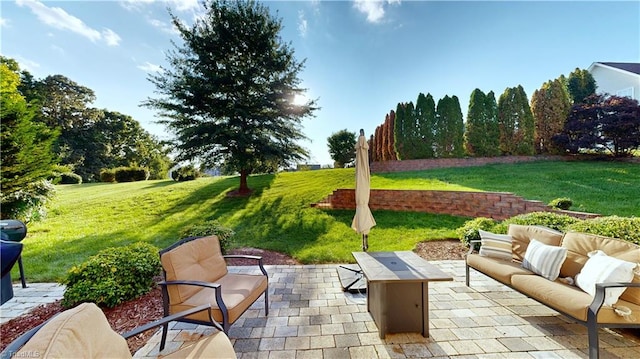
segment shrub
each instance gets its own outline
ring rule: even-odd
[[[119,167],[115,169],[115,177],[116,181],[120,183],[124,182],[143,181],[148,179],[150,173],[146,169],[138,167]]]
[[[82,182],[82,177],[79,175],[71,172],[67,172],[65,173],[61,173],[60,176],[60,184],[81,184]]]
[[[37,221],[43,219],[47,215],[46,206],[55,194],[55,188],[49,180],[42,180],[37,182],[29,183],[23,188],[17,191],[8,194],[5,192],[0,191],[0,206],[2,218],[12,218],[20,220],[25,223],[32,221]]]
[[[461,242],[468,247],[471,240],[480,240],[480,236],[478,230],[481,229],[487,231],[495,232],[495,228],[497,224],[497,222],[491,218],[479,217],[472,220],[467,221],[463,226],[457,229],[457,233]]]
[[[100,173],[100,178],[101,182],[112,183],[116,182],[115,171],[114,169],[102,169]]]
[[[150,291],[154,284],[154,277],[160,274],[160,265],[158,249],[152,245],[141,242],[122,247],[115,247],[102,250],[78,266],[71,267],[63,283],[67,285],[61,305],[68,308],[84,302],[93,302],[102,307],[114,307],[122,302],[136,298]]]
[[[531,213],[523,214],[512,217],[501,222],[499,226],[500,233],[507,233],[508,224],[531,225],[539,225],[548,227],[560,231],[565,232],[570,225],[571,225],[581,220],[567,215],[551,212],[533,212]]]
[[[628,217],[608,216],[589,219],[574,223],[568,226],[567,230],[594,234],[622,239],[640,245],[640,217]]]
[[[203,236],[216,235],[218,236],[221,248],[223,254],[225,254],[229,248],[231,243],[231,237],[235,234],[233,230],[220,224],[217,220],[213,219],[214,220],[208,220],[204,222],[183,228],[179,233],[182,238],[191,237],[199,237]]]
[[[176,169],[171,172],[171,178],[175,181],[185,181],[194,180],[200,176],[199,171],[192,165],[188,165],[186,166],[180,167]]]
[[[572,200],[570,198],[562,197],[563,198],[558,198],[554,199],[548,203],[548,206],[555,209],[564,210],[568,210],[573,204]]]

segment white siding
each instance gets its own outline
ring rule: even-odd
[[[606,93],[612,95],[631,95],[635,100],[640,100],[640,76],[632,73],[626,73],[622,71],[604,67],[596,64],[589,70],[596,81],[597,85],[596,93]]]

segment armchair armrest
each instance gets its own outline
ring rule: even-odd
[[[476,246],[477,244],[478,246],[478,250],[481,244],[481,240],[470,240],[469,243],[469,252],[466,254],[473,254],[475,250]]]
[[[123,338],[128,339],[139,334],[151,329],[158,327],[175,320],[183,318],[187,316],[204,310],[208,310],[209,319],[214,327],[215,327],[219,330],[224,332],[223,328],[219,323],[214,320],[211,312],[211,308],[209,304],[205,304],[200,306],[187,310],[171,315],[144,325],[122,334],[121,335]]]
[[[221,285],[217,283],[213,283],[201,281],[179,280],[175,280],[171,281],[162,281],[158,283],[161,287],[162,286],[164,291],[166,291],[169,285],[191,285],[203,287],[208,288],[213,288],[215,291],[215,296],[218,307],[223,313],[223,318],[225,318],[227,308],[223,300],[222,296]],[[167,314],[166,310],[167,310],[168,301],[167,296],[162,295],[165,301],[165,314]]]
[[[594,298],[588,309],[588,320],[596,322],[597,314],[604,304],[605,296],[605,290],[608,288],[633,287],[640,288],[640,283],[633,283],[611,282],[606,283],[596,283],[595,287],[596,291]]]
[[[263,275],[268,276],[268,275],[263,265],[263,259],[261,256],[247,255],[223,255],[223,258],[226,259],[236,258],[245,259],[250,259],[258,261],[257,265],[258,264],[260,269],[263,274]]]

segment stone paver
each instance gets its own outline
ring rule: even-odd
[[[229,337],[239,358],[349,359],[362,358],[509,358],[588,358],[586,327],[570,321],[544,306],[472,270],[471,287],[464,286],[464,261],[432,261],[441,269],[454,277],[454,282],[435,282],[430,284],[430,338],[424,338],[418,333],[390,333],[383,339],[379,338],[377,328],[367,310],[366,294],[342,293],[337,276],[336,265],[279,266],[265,266],[270,276],[270,316],[264,317],[264,301],[259,300],[230,328]],[[61,299],[65,287],[55,284],[29,283],[29,288],[22,289],[18,283],[14,288],[15,297],[0,307],[0,318],[4,322],[31,309],[36,305]],[[153,358],[171,353],[181,347],[190,344],[189,340],[215,332],[212,328],[181,323],[171,323],[166,346],[162,353],[158,353],[160,332],[156,333],[141,350],[134,354],[136,358]],[[640,338],[629,333],[603,329],[600,333],[601,358],[640,358]],[[230,271],[240,273],[251,273],[254,269],[250,267],[229,267]]]

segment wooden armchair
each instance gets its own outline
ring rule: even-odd
[[[159,252],[165,280],[159,284],[162,286],[164,314],[166,316],[206,304],[211,306],[214,319],[222,324],[225,333],[228,333],[229,327],[264,293],[265,303],[265,315],[268,315],[268,275],[262,264],[262,257],[243,255],[222,255],[218,237],[214,235],[205,237],[191,237],[183,239]],[[262,274],[237,274],[228,272],[225,258],[243,258],[254,259],[259,267]],[[210,325],[211,322],[205,313],[198,313],[179,319],[179,321],[199,324]],[[164,349],[168,327],[164,325],[162,334],[160,350]]]

